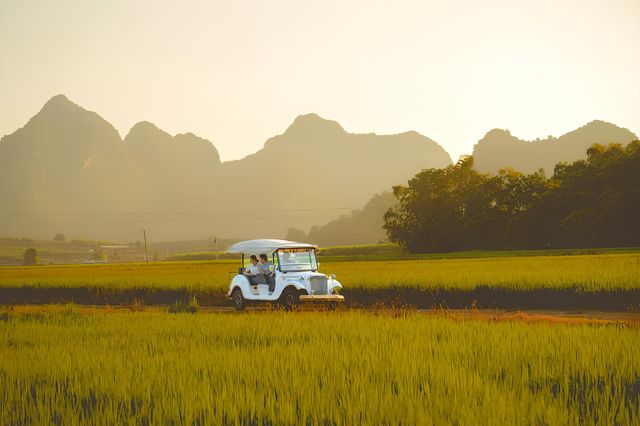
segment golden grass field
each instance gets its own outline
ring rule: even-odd
[[[353,312],[338,313],[306,312],[299,313],[195,314],[88,312],[70,307],[38,312],[3,311],[0,316],[0,424],[377,424],[612,424],[631,425],[640,423],[640,328],[622,324],[476,321],[398,312],[394,315]]]
[[[560,256],[531,256],[453,259],[390,260],[339,262],[321,262],[320,271],[327,274],[334,273],[345,288],[358,289],[373,289],[405,287],[423,289],[457,289],[468,290],[481,286],[524,291],[537,288],[560,289],[575,289],[579,291],[610,291],[640,289],[640,252],[625,253]],[[125,289],[180,289],[209,292],[224,292],[228,287],[228,276],[237,270],[240,261],[219,261],[161,262],[146,264],[126,264],[14,267],[0,268],[0,288],[29,286],[47,288],[101,288],[110,291]]]

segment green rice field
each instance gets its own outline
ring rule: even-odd
[[[34,313],[0,312],[0,424],[336,424],[558,424],[569,425],[610,424],[631,425],[640,423],[640,328],[619,324],[602,325],[475,321],[462,321],[411,314],[387,315],[353,312],[327,314],[322,312],[284,313],[280,312],[239,314],[99,313],[85,314],[72,307],[61,311]]]

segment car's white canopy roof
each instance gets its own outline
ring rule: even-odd
[[[317,248],[316,245],[285,240],[271,239],[258,239],[252,240],[242,241],[234,244],[227,249],[227,253],[243,253],[247,255],[271,254],[278,249],[287,248]]]

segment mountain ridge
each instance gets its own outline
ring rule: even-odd
[[[241,159],[222,162],[214,143],[189,132],[172,135],[148,121],[140,121],[122,138],[114,126],[99,115],[74,103],[64,95],[55,95],[22,127],[0,140],[0,204],[18,213],[0,222],[0,235],[41,237],[63,231],[69,236],[112,239],[126,238],[144,227],[157,238],[176,239],[200,238],[211,233],[221,237],[252,238],[258,235],[285,236],[288,229],[311,230],[307,236],[326,241],[347,237],[346,228],[351,238],[380,240],[380,218],[369,218],[374,211],[377,215],[390,201],[390,195],[374,196],[406,181],[424,168],[442,168],[452,163],[449,154],[433,140],[415,131],[386,135],[371,133],[349,133],[337,122],[312,113],[297,116],[284,132],[267,139],[261,149]],[[591,143],[637,139],[629,130],[601,120],[595,120],[558,137],[525,141],[514,136],[506,129],[491,129],[475,146],[476,167],[492,171],[505,166],[529,173],[543,167],[550,176],[556,162],[582,159]],[[39,199],[51,199],[49,203],[35,203]]]
[[[550,176],[553,172],[555,165],[560,162],[570,162],[586,158],[586,150],[594,143],[604,144],[615,143],[627,144],[639,138],[630,130],[602,120],[592,120],[585,125],[556,137],[550,136],[545,139],[537,139],[529,141],[517,138],[506,129],[491,129],[474,147],[473,152],[475,168],[482,172],[495,173],[502,168],[511,168],[526,173],[531,173],[541,168],[545,170],[546,175]]]
[[[157,238],[178,239],[199,238],[212,232],[221,237],[252,237],[256,235],[284,236],[289,227],[309,228],[313,225],[333,219],[337,212],[362,207],[371,196],[406,180],[423,168],[447,166],[452,161],[442,147],[432,140],[415,132],[394,135],[354,134],[346,132],[338,122],[325,119],[314,113],[297,116],[282,134],[269,138],[261,149],[241,160],[221,162],[215,144],[192,133],[169,134],[148,120],[136,123],[123,139],[113,126],[96,113],[82,108],[63,95],[56,95],[23,127],[2,138],[0,145],[0,181],[5,183],[0,190],[0,203],[18,213],[0,223],[0,235],[44,237],[52,233],[63,232],[69,237],[119,239],[145,228]],[[43,205],[33,201],[39,199],[53,200]]]

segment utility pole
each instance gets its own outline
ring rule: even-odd
[[[143,229],[144,242],[145,252],[145,259],[147,264],[149,263],[147,247],[146,231],[147,230]]]
[[[218,242],[217,237],[218,236],[214,237],[215,246],[216,258],[217,262],[219,260],[218,247]]]

